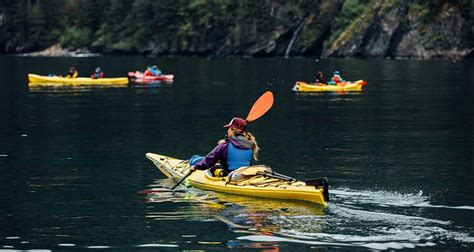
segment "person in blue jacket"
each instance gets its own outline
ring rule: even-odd
[[[252,158],[257,161],[259,149],[255,137],[246,129],[247,123],[244,119],[236,117],[223,127],[228,129],[225,139],[220,140],[215,148],[207,155],[203,157],[195,155],[189,161],[191,166],[191,171],[208,169],[212,167],[218,162],[224,170],[224,175],[241,167],[252,165],[251,164]]]
[[[160,76],[162,75],[162,71],[155,65],[151,67],[150,66],[150,70],[154,77],[155,76]]]
[[[94,72],[93,74],[92,72],[91,78],[94,79],[104,78],[104,74],[101,68],[99,67],[97,67]]]

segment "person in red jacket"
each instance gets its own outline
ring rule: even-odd
[[[333,72],[333,77],[332,75],[330,82],[329,80],[328,84],[333,85],[337,85],[337,83],[346,81],[340,76],[339,70],[338,72],[337,70]]]
[[[149,65],[144,72],[144,76],[153,76],[153,71],[152,73],[151,68]]]

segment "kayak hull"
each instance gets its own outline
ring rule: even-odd
[[[328,206],[324,196],[324,189],[313,186],[306,185],[304,181],[292,181],[294,182],[281,181],[273,183],[259,183],[259,178],[256,176],[252,183],[235,184],[227,182],[227,177],[212,177],[208,171],[203,171],[197,170],[190,175],[187,179],[191,185],[197,188],[239,195],[288,200],[297,200],[315,203],[324,206]],[[162,155],[147,152],[146,157],[153,162],[158,169],[166,176],[178,182],[182,177],[188,173],[190,167],[187,160],[182,160]],[[260,181],[264,180],[263,176]]]
[[[337,91],[361,91],[363,86],[367,83],[366,81],[362,80],[357,80],[359,81],[351,82],[345,82],[339,83],[336,85],[327,85],[319,83],[308,83],[300,81],[297,81],[294,86],[292,90],[296,92],[314,92]]]
[[[148,82],[157,81],[173,81],[174,79],[174,75],[170,74],[165,74],[158,76],[146,76],[142,73],[137,71],[138,72],[129,72],[128,75],[134,82],[144,83]]]
[[[111,85],[128,84],[128,78],[124,77],[114,78],[104,78],[94,79],[85,77],[71,78],[67,78],[55,76],[54,77],[37,75],[35,74],[28,74],[29,85],[56,85],[54,84],[61,85],[87,85],[94,84],[107,85],[107,84]]]

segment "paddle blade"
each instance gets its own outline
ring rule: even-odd
[[[272,107],[274,99],[273,95],[271,91],[267,91],[255,102],[250,111],[246,119],[249,122],[253,121],[261,117],[262,116]]]

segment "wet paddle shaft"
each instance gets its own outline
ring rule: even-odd
[[[274,99],[273,95],[271,91],[266,91],[263,95],[259,97],[255,103],[253,105],[246,118],[246,122],[250,122],[254,121],[262,116],[272,107],[274,100]],[[182,183],[185,179],[191,175],[193,171],[189,171],[184,177],[180,179],[176,185],[171,188],[171,190],[173,190]]]

